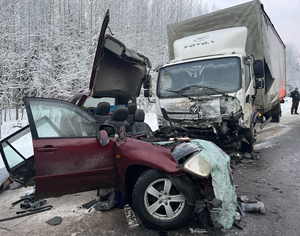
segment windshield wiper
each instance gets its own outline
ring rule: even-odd
[[[166,89],[166,91],[171,92],[177,93],[178,94],[182,96],[182,97],[186,97],[190,99],[194,99],[193,98],[183,93],[185,91],[181,89],[180,90],[176,90]]]
[[[193,87],[195,87],[205,89],[209,89],[217,93],[222,93],[216,89],[217,88],[206,86],[197,85],[193,84],[195,85],[190,85],[183,88],[177,91],[179,93],[181,93]]]

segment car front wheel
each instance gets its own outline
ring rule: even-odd
[[[133,206],[135,211],[144,224],[152,228],[161,229],[172,229],[179,228],[189,220],[193,214],[194,206],[188,204],[185,199],[184,195],[177,190],[165,173],[152,169],[146,171],[140,176],[135,185],[133,192]]]

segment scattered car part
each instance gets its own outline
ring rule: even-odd
[[[204,234],[208,233],[205,229],[193,228],[189,228],[189,230],[191,233]]]
[[[34,201],[30,203],[28,202],[22,203],[21,202],[20,207],[24,209],[32,208],[30,209],[35,209],[39,208],[46,203],[47,200],[36,200],[38,201]]]
[[[237,208],[241,216],[244,217],[246,216],[244,212],[240,206],[240,204],[237,204]]]
[[[124,207],[124,210],[125,214],[129,227],[135,227],[139,226],[139,224],[137,220],[133,210],[132,209],[129,205],[130,204],[126,204]]]
[[[258,211],[262,213],[263,214],[265,214],[265,208],[263,202],[258,201],[256,202],[242,202],[241,205],[242,210],[247,212],[247,211],[251,212],[249,211]]]
[[[98,202],[99,201],[95,199],[87,203],[82,205],[82,207],[87,208],[85,209],[89,209],[90,208]]]
[[[1,219],[0,218],[0,222],[1,222],[14,219],[19,218],[30,215],[37,213],[42,212],[49,210],[53,208],[51,205],[47,205],[49,206],[40,207],[42,208],[33,209],[26,211],[23,212],[25,213],[20,213],[17,215],[12,217]]]
[[[14,206],[19,203],[23,201],[27,201],[26,200],[31,202],[34,201],[35,197],[34,195],[26,195],[24,196],[20,196],[21,199],[18,200],[12,203],[12,206]]]
[[[62,217],[58,216],[55,216],[55,217],[45,222],[47,223],[47,224],[55,226],[55,225],[59,225],[62,221],[63,220]]]

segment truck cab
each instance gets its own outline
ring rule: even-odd
[[[207,139],[220,140],[224,144],[232,144],[232,138],[242,135],[244,129],[250,129],[252,121],[252,116],[253,99],[257,89],[256,84],[257,78],[255,76],[253,65],[254,61],[252,57],[246,57],[245,47],[247,35],[247,27],[233,27],[233,28],[218,30],[207,33],[195,35],[174,41],[174,50],[175,58],[168,64],[161,67],[158,74],[157,95],[156,105],[160,124],[178,126],[186,128],[189,136],[195,136]]]

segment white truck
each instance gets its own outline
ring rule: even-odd
[[[256,0],[180,22],[168,25],[169,55],[170,62],[158,68],[156,108],[160,126],[173,126],[185,129],[189,137],[194,137],[211,140],[223,147],[237,148],[252,153],[255,140],[255,123],[261,123],[261,128],[270,121],[280,122],[281,108],[280,103],[284,102],[286,74],[285,65],[285,46],[266,13],[260,1]]]

